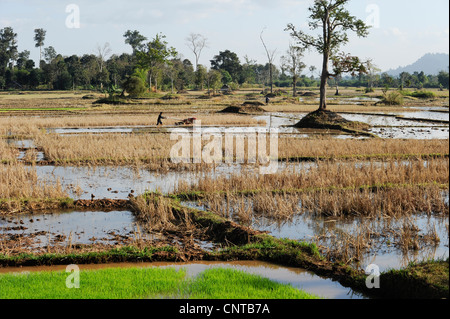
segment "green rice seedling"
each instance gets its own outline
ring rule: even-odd
[[[256,275],[246,273],[242,271],[220,268],[207,270],[200,274],[187,288],[187,295],[193,299],[318,299],[318,297],[300,290],[288,285],[284,285]]]

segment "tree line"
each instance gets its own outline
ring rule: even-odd
[[[98,45],[95,49],[95,54],[91,54],[64,56],[58,53],[53,46],[45,46],[46,31],[42,29],[34,30],[35,47],[39,50],[40,61],[38,66],[30,57],[31,52],[27,50],[18,52],[17,35],[11,27],[0,28],[0,90],[123,90],[139,92],[150,89],[176,92],[189,89],[210,90],[217,90],[226,85],[232,89],[240,87],[277,87],[282,88],[295,87],[319,87],[321,82],[317,70],[314,66],[307,67],[303,62],[303,51],[292,45],[279,57],[279,66],[275,65],[275,50],[268,49],[261,33],[261,40],[267,53],[268,61],[263,65],[246,56],[242,62],[236,53],[229,50],[221,51],[211,59],[209,66],[199,64],[202,51],[208,44],[208,40],[200,34],[190,34],[186,39],[186,46],[192,51],[194,58],[193,62],[189,59],[181,57],[177,50],[169,45],[164,35],[160,33],[150,39],[136,31],[129,30],[123,35],[125,43],[131,46],[133,53],[113,54],[109,44]],[[341,77],[332,77],[328,84],[334,86],[371,87],[428,88],[449,88],[449,76],[447,71],[443,71],[438,75],[427,75],[422,72],[413,74],[403,73],[397,77],[381,74],[374,65],[368,72]]]

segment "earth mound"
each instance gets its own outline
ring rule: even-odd
[[[298,94],[299,96],[308,97],[314,97],[319,95],[319,94],[314,92],[308,91],[306,92],[299,92]]]
[[[266,112],[261,106],[265,105],[264,104],[260,102],[256,101],[246,101],[248,102],[244,102],[241,106],[230,106],[219,112],[222,113],[233,113],[237,114],[254,113],[262,113]]]
[[[322,129],[328,129],[346,131],[367,130],[371,127],[368,124],[359,122],[351,121],[348,120],[336,113],[328,110],[320,110],[320,109],[307,115],[296,124],[293,126],[297,128]]]

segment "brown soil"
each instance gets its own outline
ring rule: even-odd
[[[334,112],[326,110],[317,110],[307,115],[299,122],[294,127],[301,128],[324,129],[339,129],[343,125],[347,125],[351,122]]]
[[[337,130],[352,133],[367,134],[360,130],[367,130],[371,127],[365,123],[351,121],[347,120],[338,114],[334,112],[327,110],[321,110],[319,109],[307,115],[299,122],[293,126],[297,128],[308,129],[316,129]]]
[[[130,202],[128,200],[112,199],[101,199],[99,200],[78,200],[74,202],[74,208],[81,209],[96,209],[104,211],[104,210],[121,209],[128,209],[132,206],[130,206]]]
[[[258,113],[263,113],[267,111],[260,107],[264,105],[264,104],[260,102],[256,101],[247,101],[241,106],[230,106],[219,112],[220,113],[230,113],[239,114]]]

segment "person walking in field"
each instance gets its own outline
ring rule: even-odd
[[[162,120],[162,119],[166,119],[162,116],[162,112],[161,112],[158,117],[157,124],[157,126],[162,125],[163,125]]]

